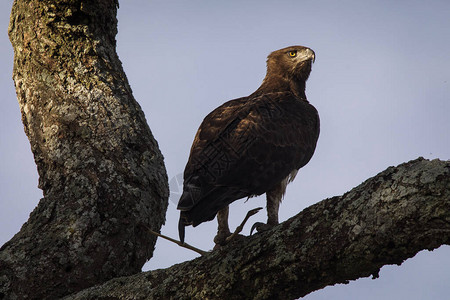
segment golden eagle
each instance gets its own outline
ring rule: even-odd
[[[260,223],[254,224],[259,232],[278,224],[278,209],[288,183],[293,180],[299,169],[308,163],[314,152],[319,134],[319,118],[317,110],[308,102],[305,93],[305,85],[310,73],[315,57],[314,51],[304,46],[292,46],[272,52],[267,58],[267,73],[260,87],[249,96],[228,101],[214,110],[205,117],[196,134],[184,173],[183,193],[177,207],[180,211],[179,230],[180,241],[184,242],[185,226],[190,225],[196,226],[203,222],[211,220],[218,214],[218,233],[215,239],[216,244],[222,244],[230,233],[228,225],[228,205],[234,201],[246,197],[250,197],[266,193],[268,219],[267,224]]]

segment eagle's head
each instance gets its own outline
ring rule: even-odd
[[[313,50],[303,46],[291,46],[273,52],[268,56],[267,63],[267,73],[266,77],[273,77],[280,76],[290,81],[299,81],[304,83],[308,78],[311,71],[312,64],[315,59],[315,54]]]

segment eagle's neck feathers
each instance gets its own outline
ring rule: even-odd
[[[261,85],[258,89],[253,95],[261,95],[266,93],[283,92],[292,92],[297,98],[306,100],[305,87],[305,81],[299,80],[287,79],[286,77],[279,75],[272,75],[268,73],[264,79]]]

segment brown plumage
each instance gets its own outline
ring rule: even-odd
[[[261,86],[249,96],[228,101],[207,115],[198,129],[184,173],[183,193],[178,204],[180,212],[179,230],[180,240],[184,242],[184,228],[188,225],[196,226],[203,222],[211,220],[218,214],[219,228],[215,243],[223,243],[225,238],[230,234],[227,221],[229,204],[238,199],[267,193],[268,224],[257,224],[257,230],[263,230],[278,223],[278,208],[288,183],[293,180],[298,170],[309,162],[314,152],[319,134],[319,117],[315,108],[307,101],[305,93],[305,83],[309,76],[316,55],[311,49],[301,46],[292,46],[271,53],[267,60],[267,73]]]

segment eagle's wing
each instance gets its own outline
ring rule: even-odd
[[[275,93],[265,94],[254,99],[247,115],[239,124],[233,132],[230,143],[235,148],[241,148],[239,159],[232,170],[221,178],[221,183],[230,186],[236,185],[246,187],[251,195],[259,195],[269,190],[275,185],[288,176],[292,171],[297,170],[307,164],[314,152],[319,134],[319,118],[316,109],[305,100],[298,99],[290,92]]]
[[[294,170],[301,168],[310,160],[314,151],[319,132],[319,119],[316,109],[306,101],[298,99],[291,92],[268,93],[257,97],[242,98],[230,101],[213,111],[205,118],[198,131],[192,147],[190,157],[185,170],[185,179],[182,197],[179,202],[178,209],[186,211],[186,217],[194,226],[207,220],[211,220],[220,209],[240,198],[264,193],[285,178]]]
[[[196,134],[192,145],[190,155],[184,171],[184,176],[185,180],[197,171],[203,166],[202,161],[210,154],[208,144],[213,144],[218,142],[216,140],[223,137],[227,128],[233,127],[234,123],[239,116],[242,110],[245,109],[245,104],[249,98],[245,97],[240,98],[228,101],[214,110],[205,117]]]

